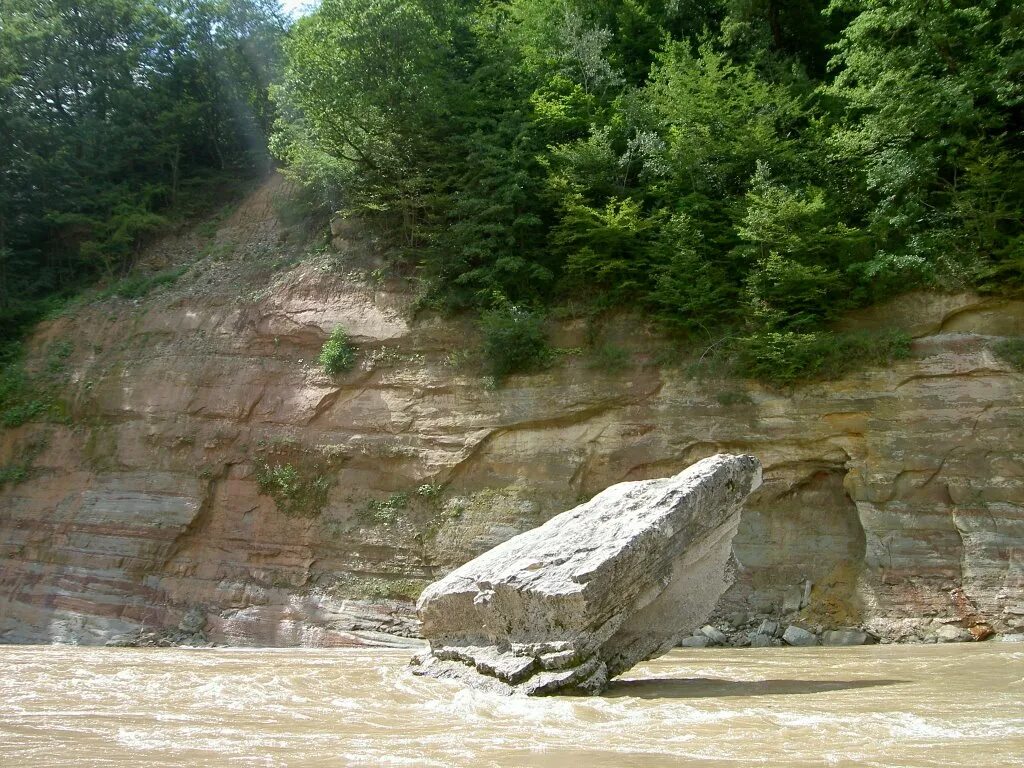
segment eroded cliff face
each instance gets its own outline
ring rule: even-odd
[[[1024,303],[971,296],[912,296],[852,319],[854,325],[900,324],[914,335],[913,356],[897,365],[783,393],[745,382],[696,377],[666,363],[664,342],[635,319],[621,318],[604,328],[605,340],[629,352],[613,371],[585,351],[586,323],[568,320],[552,327],[555,344],[569,351],[548,371],[492,386],[464,358],[477,342],[471,320],[410,319],[411,289],[379,278],[371,258],[337,226],[336,251],[307,255],[285,241],[270,208],[275,180],[255,192],[224,224],[211,245],[194,233],[167,240],[148,256],[155,265],[197,259],[175,286],[144,300],[95,301],[45,325],[32,341],[32,365],[40,366],[54,343],[74,344],[66,364],[68,423],[34,423],[0,433],[0,465],[37,449],[29,479],[0,491],[0,641],[101,642],[135,630],[201,626],[212,642],[253,645],[373,643],[415,634],[410,602],[424,585],[476,555],[617,482],[667,476],[718,452],[755,454],[764,464],[764,485],[748,502],[735,548],[746,569],[720,605],[721,612],[799,610],[806,619],[832,626],[862,624],[889,638],[911,637],[932,620],[1003,632],[1024,630],[1024,378],[991,351],[1000,336],[1024,335]],[[258,480],[268,468],[288,466],[300,482],[329,485],[324,508],[281,510]],[[335,326],[344,326],[360,350],[357,370],[330,378],[315,364],[320,345]]]

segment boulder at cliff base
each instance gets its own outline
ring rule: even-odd
[[[661,655],[702,624],[733,579],[732,540],[739,524],[742,503],[761,482],[761,465],[753,456],[715,455],[670,478],[621,483],[608,488],[589,501],[499,545],[426,588],[416,605],[430,650],[413,660],[416,674],[459,679],[477,687],[536,695],[563,692],[600,693],[612,679],[641,661]]]

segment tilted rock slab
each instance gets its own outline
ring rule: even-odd
[[[424,637],[430,641],[430,650],[413,661],[417,674],[460,679],[478,687],[535,695],[574,691],[599,693],[612,679],[641,661],[663,654],[704,621],[733,579],[732,540],[739,524],[742,503],[761,482],[761,465],[755,457],[723,454],[704,459],[674,477],[612,485],[589,501],[495,547],[426,588],[417,605]]]

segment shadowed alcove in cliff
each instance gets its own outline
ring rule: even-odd
[[[844,487],[845,468],[838,466],[821,464],[768,468],[765,473],[764,486],[749,499],[734,545],[737,556],[743,566],[736,583],[723,599],[719,611],[726,612],[733,604],[772,612],[805,607],[808,618],[820,619],[837,625],[858,623],[862,616],[856,589],[865,551],[865,535],[856,506]],[[808,594],[803,590],[808,581],[811,586]]]

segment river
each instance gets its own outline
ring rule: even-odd
[[[535,766],[544,768],[650,766],[885,766],[1024,765],[1024,645],[992,642],[973,645],[681,650],[635,668],[603,697],[512,698],[466,690],[451,682],[411,677],[406,668],[409,652],[389,650],[219,649],[123,649],[0,646],[0,766],[21,766],[241,766]]]

